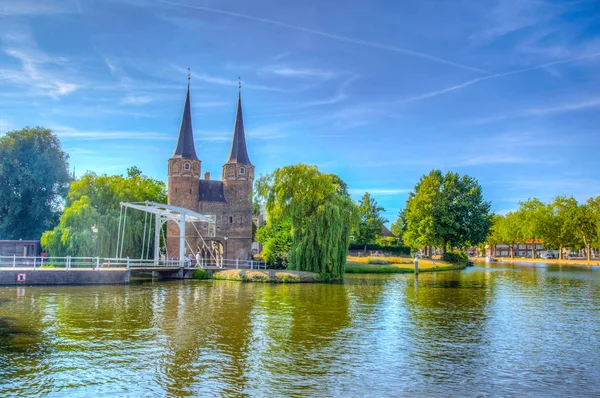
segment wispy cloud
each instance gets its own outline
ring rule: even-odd
[[[397,102],[401,104],[418,101],[425,99],[434,97],[458,90],[485,81],[520,74],[557,65],[566,64],[600,57],[600,52],[587,54],[564,60],[559,60],[521,69],[500,73],[473,79],[463,83],[438,90],[406,98]]]
[[[482,22],[485,27],[481,30],[474,33],[469,36],[469,41],[475,45],[482,45],[487,44],[507,35],[541,23],[553,18],[558,15],[559,7],[543,0],[499,0],[483,15]],[[481,1],[486,7],[488,3]]]
[[[493,123],[510,119],[529,117],[541,117],[559,113],[572,112],[586,110],[600,107],[600,97],[592,98],[543,107],[535,107],[524,109],[515,110],[515,111],[503,114],[471,119],[466,122],[469,124],[476,124],[476,125]]]
[[[307,33],[342,42],[374,48],[403,54],[428,60],[434,62],[462,69],[480,73],[488,74],[489,72],[481,69],[455,62],[438,57],[424,52],[416,51],[395,46],[368,41],[330,33],[278,21],[214,8],[205,7],[189,4],[185,4],[163,0],[154,0],[157,2],[168,5],[181,7],[200,10],[211,13],[225,15],[243,19],[250,20]]]
[[[77,0],[67,1],[66,0],[62,1],[46,0],[42,1],[30,0],[24,0],[12,1],[8,0],[0,4],[0,15],[8,16],[29,15],[52,14],[57,14],[81,12],[80,4]]]
[[[196,79],[207,83],[226,86],[233,87],[237,87],[239,83],[239,80],[228,79],[220,77],[207,74],[202,74],[191,72],[192,79]],[[285,90],[275,87],[255,84],[243,82],[243,87],[252,89],[268,91],[273,91],[284,92]],[[183,71],[183,68],[177,68],[179,69]]]
[[[300,68],[288,66],[270,66],[266,67],[261,71],[268,73],[284,77],[298,78],[309,79],[315,78],[320,79],[332,79],[338,77],[339,73],[332,71],[310,68]]]
[[[62,76],[68,60],[67,58],[51,56],[40,50],[36,47],[33,38],[27,34],[13,33],[3,35],[1,39],[3,44],[1,50],[7,55],[18,61],[21,65],[21,69],[11,69],[7,67],[0,69],[0,81],[3,80],[12,84],[31,88],[42,94],[57,98],[72,93],[80,87],[77,83]]]
[[[174,135],[169,135],[162,133],[155,132],[117,131],[83,131],[75,129],[71,127],[63,126],[52,126],[53,131],[59,138],[67,140],[70,139],[76,139],[82,141],[107,140],[134,140],[147,141],[152,140],[167,141],[171,141],[175,139]]]

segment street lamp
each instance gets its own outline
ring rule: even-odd
[[[229,238],[227,234],[226,233],[223,237],[225,244],[225,261],[227,258],[227,241]]]
[[[91,228],[93,245],[94,247],[95,254],[97,254],[97,249],[96,245],[98,230],[97,226],[94,224]]]

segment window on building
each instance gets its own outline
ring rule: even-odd
[[[240,167],[239,171],[241,175],[245,174],[245,167]]]
[[[184,169],[186,170],[190,170],[190,163],[184,163]]]
[[[233,223],[233,218],[231,215],[229,218],[229,223]]]

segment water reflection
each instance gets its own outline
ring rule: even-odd
[[[140,396],[257,395],[265,396],[344,395],[407,395],[430,396],[467,395],[591,395],[600,383],[600,361],[596,351],[600,344],[600,274],[597,268],[577,268],[552,265],[505,264],[482,264],[468,270],[439,273],[422,273],[417,280],[411,275],[350,277],[345,284],[283,285],[254,284],[214,281],[192,281],[116,286],[0,288],[0,391],[2,396],[43,395],[107,395],[122,394]]]

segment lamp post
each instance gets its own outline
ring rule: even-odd
[[[229,238],[227,234],[226,233],[223,237],[225,244],[225,260],[227,260],[227,244],[228,238]]]
[[[91,227],[93,246],[95,254],[98,254],[96,245],[97,239],[98,229],[96,225],[95,224]]]

